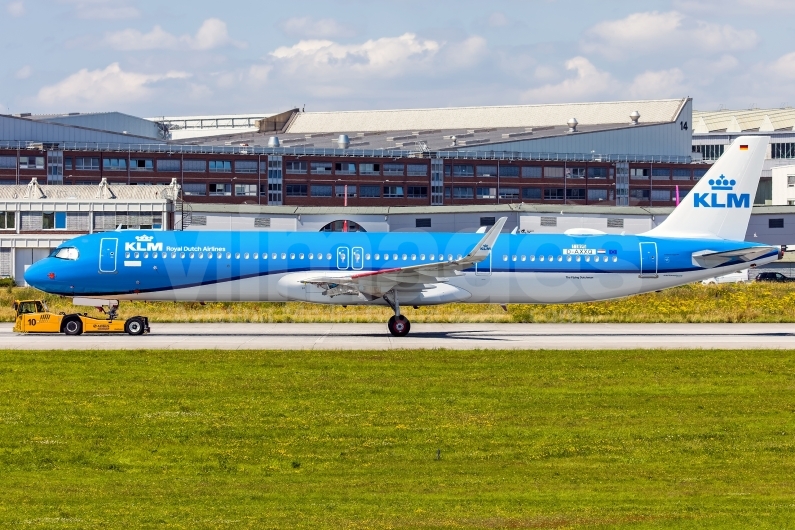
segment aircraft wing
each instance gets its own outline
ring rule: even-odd
[[[738,259],[741,261],[751,261],[771,252],[772,251],[779,251],[779,247],[775,246],[755,246],[747,248],[725,251],[715,251],[707,250],[696,252],[692,254],[692,261],[694,265],[704,268],[713,268]]]
[[[425,285],[444,282],[449,277],[461,274],[461,271],[471,267],[487,258],[507,219],[504,217],[499,219],[467,255],[460,259],[364,272],[354,272],[347,274],[329,273],[302,279],[302,283],[316,285],[324,289],[329,296],[335,296],[339,294],[357,294],[362,293],[373,296],[380,296],[397,286],[407,290],[422,289]]]

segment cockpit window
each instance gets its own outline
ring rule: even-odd
[[[53,257],[66,260],[77,260],[79,256],[78,249],[73,247],[63,247],[56,250]]]

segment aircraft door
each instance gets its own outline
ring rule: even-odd
[[[657,270],[657,247],[655,242],[642,242],[640,245],[640,278],[654,278],[658,277]]]
[[[100,244],[99,273],[116,273],[116,265],[118,242],[118,238],[102,238]]]
[[[336,252],[337,260],[337,268],[340,270],[344,270],[349,268],[350,264],[350,249],[347,247],[338,247]]]
[[[362,247],[353,247],[351,250],[351,266],[353,270],[362,270],[364,266],[364,252]]]

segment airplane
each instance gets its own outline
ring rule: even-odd
[[[411,324],[400,307],[452,303],[572,303],[610,299],[669,288],[769,263],[782,257],[781,247],[744,241],[769,137],[744,136],[737,138],[667,218],[655,228],[638,235],[612,235],[590,229],[570,230],[562,234],[501,233],[507,218],[500,218],[486,233],[229,232],[122,230],[84,235],[63,243],[44,259],[33,264],[24,275],[27,283],[49,294],[115,301],[121,300],[172,301],[297,301],[344,305],[386,304],[394,311],[387,328],[393,336],[406,336]]]

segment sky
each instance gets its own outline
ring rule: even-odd
[[[795,42],[791,37],[795,0],[462,0],[386,1],[332,0],[252,1],[0,0],[0,42],[4,51],[0,66],[0,113],[31,113],[120,111],[143,117],[215,114],[276,113],[300,106],[309,111],[529,104],[693,97],[695,110],[762,108],[795,105]]]

